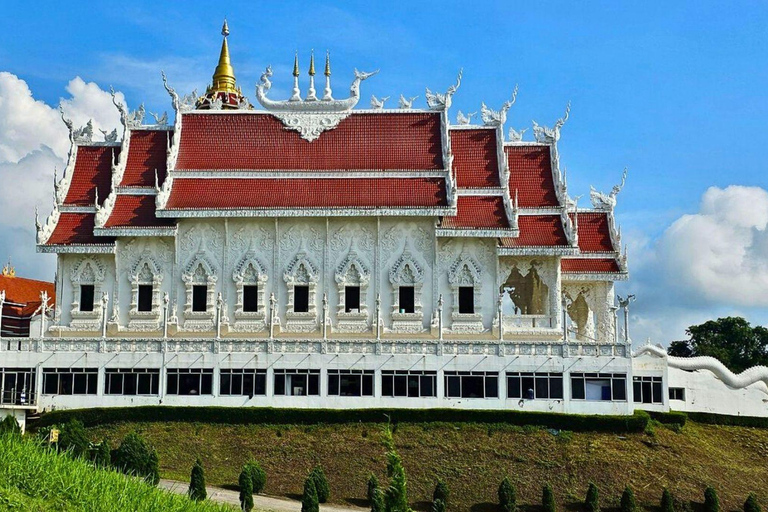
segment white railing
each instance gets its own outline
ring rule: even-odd
[[[547,328],[555,328],[557,325],[556,317],[549,315],[505,315],[503,318],[503,324],[505,332],[514,333],[515,330],[522,329]]]

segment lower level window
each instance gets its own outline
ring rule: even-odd
[[[207,309],[207,285],[194,285],[192,291],[192,312],[205,312]]]
[[[36,372],[34,368],[0,368],[0,404],[25,405],[32,402],[35,397],[35,392]]]
[[[266,395],[266,370],[260,369],[222,369],[220,372],[220,395],[225,396],[249,396],[249,397]]]
[[[678,400],[685,401],[685,388],[679,387],[669,387],[669,400]]]
[[[563,399],[563,373],[515,373],[507,372],[507,394],[508,398],[531,399]]]
[[[213,369],[167,369],[167,387],[166,394],[171,395],[193,396],[196,395],[212,395]]]
[[[98,368],[43,368],[43,393],[49,395],[97,395]]]
[[[274,395],[298,396],[319,395],[319,386],[320,370],[299,370],[277,369],[274,372]]]
[[[374,392],[373,390],[374,370],[328,370],[328,396],[373,396]]]
[[[594,373],[571,373],[572,399],[577,400],[600,401],[626,401],[627,397],[626,393],[626,374]]]
[[[635,403],[655,404],[659,404],[663,403],[662,394],[662,376],[635,376],[633,379],[633,399]]]
[[[437,397],[436,384],[436,372],[432,371],[384,370],[381,376],[382,396],[387,397]]]
[[[450,398],[498,398],[498,373],[494,372],[487,372],[453,371],[451,372],[445,372],[445,382],[446,396]]]
[[[105,394],[112,395],[125,395],[134,396],[138,395],[157,396],[159,392],[160,369],[111,368],[107,368],[105,372]]]

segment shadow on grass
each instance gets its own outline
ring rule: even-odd
[[[470,507],[471,512],[498,512],[499,508],[498,504],[490,502],[483,502],[475,504]]]
[[[366,508],[370,508],[371,504],[370,503],[367,499],[355,498],[344,498],[343,501],[349,504],[357,507]]]

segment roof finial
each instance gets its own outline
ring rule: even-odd
[[[309,87],[306,99],[308,101],[317,101],[315,86],[314,81],[315,72],[314,59],[314,50],[312,50],[311,54],[309,70],[309,74],[310,78],[309,83]]]
[[[290,101],[301,101],[300,91],[299,84],[299,70],[298,51],[296,51],[294,62],[294,67],[293,72],[294,82],[292,94]]]
[[[328,50],[327,49],[326,54],[325,69],[324,74],[327,78],[331,75],[330,60],[330,54]]]
[[[8,258],[8,263],[3,267],[2,271],[2,275],[8,277],[15,277],[15,269],[12,265],[10,255]]]
[[[325,81],[325,85],[323,97],[323,101],[331,101],[333,100],[331,87],[330,82],[331,71],[330,66],[330,54],[328,50],[326,52],[325,71],[324,69]]]
[[[294,63],[293,76],[297,78],[299,77],[299,68],[298,55],[298,51],[296,51]]]
[[[311,76],[315,76],[314,54],[314,51],[312,48],[309,70],[309,75]]]
[[[213,75],[212,88],[213,92],[237,92],[236,87],[236,81],[233,66],[232,68],[228,46],[227,37],[229,33],[228,25],[225,18],[221,33],[224,38],[222,42],[220,55],[218,63]]]
[[[221,34],[225,37],[226,37],[230,34],[226,18],[224,18],[223,26],[222,27]]]

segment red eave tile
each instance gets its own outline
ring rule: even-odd
[[[106,228],[139,228],[162,227],[169,227],[175,224],[173,219],[162,218],[160,219],[156,218],[155,195],[118,195],[114,207],[110,216],[105,225]]]
[[[178,158],[176,164],[177,170],[372,170],[395,169],[431,170],[443,168],[440,115],[436,113],[391,113],[371,114],[353,113],[333,129],[323,132],[318,139],[311,142],[301,138],[300,133],[285,128],[280,120],[269,114],[189,114],[183,114]]]
[[[518,215],[519,236],[515,238],[501,238],[501,247],[548,247],[569,246],[568,241],[563,228],[560,215]]]
[[[95,217],[95,213],[61,213],[56,226],[46,245],[70,245],[97,244],[102,245],[114,242],[114,237],[97,237],[93,234]]]
[[[70,184],[64,204],[68,205],[93,206],[95,198],[95,190],[98,189],[99,203],[103,203],[110,192],[111,184],[111,167],[113,151],[115,155],[119,154],[121,148],[113,146],[79,146],[76,151],[76,159]]]
[[[441,227],[448,229],[509,229],[509,224],[504,206],[503,199],[501,196],[459,196],[457,199],[457,215],[454,217],[444,217],[442,221]]]
[[[600,212],[580,212],[578,215],[578,229],[579,247],[582,252],[613,252],[616,250],[612,245],[608,220],[608,214]],[[573,221],[573,213],[571,217]]]
[[[615,259],[609,258],[582,258],[578,259],[565,259],[561,260],[561,268],[563,273],[617,273],[621,271],[618,264]]]
[[[0,291],[5,291],[5,297],[7,302],[12,302],[18,304],[28,304],[33,303],[38,307],[40,303],[40,293],[47,290],[48,296],[55,300],[55,287],[54,283],[17,277],[4,276],[0,275]]]
[[[516,146],[505,146],[510,174],[509,185],[510,194],[513,198],[517,190],[519,208],[549,207],[559,206],[555,190],[552,172],[550,150],[548,146]]]
[[[465,188],[500,187],[499,178],[496,135],[496,129],[456,129],[450,131],[451,145],[451,150],[454,157],[453,162],[453,168],[456,173],[457,187]]]
[[[447,206],[444,180],[440,178],[398,178],[258,179],[214,179],[176,178],[173,183],[166,209],[272,209],[305,208],[423,208]]]
[[[172,137],[173,132],[165,130],[131,130],[126,165],[121,186],[155,187],[155,171],[156,169],[160,186],[164,182],[167,170],[167,145],[168,137]]]

